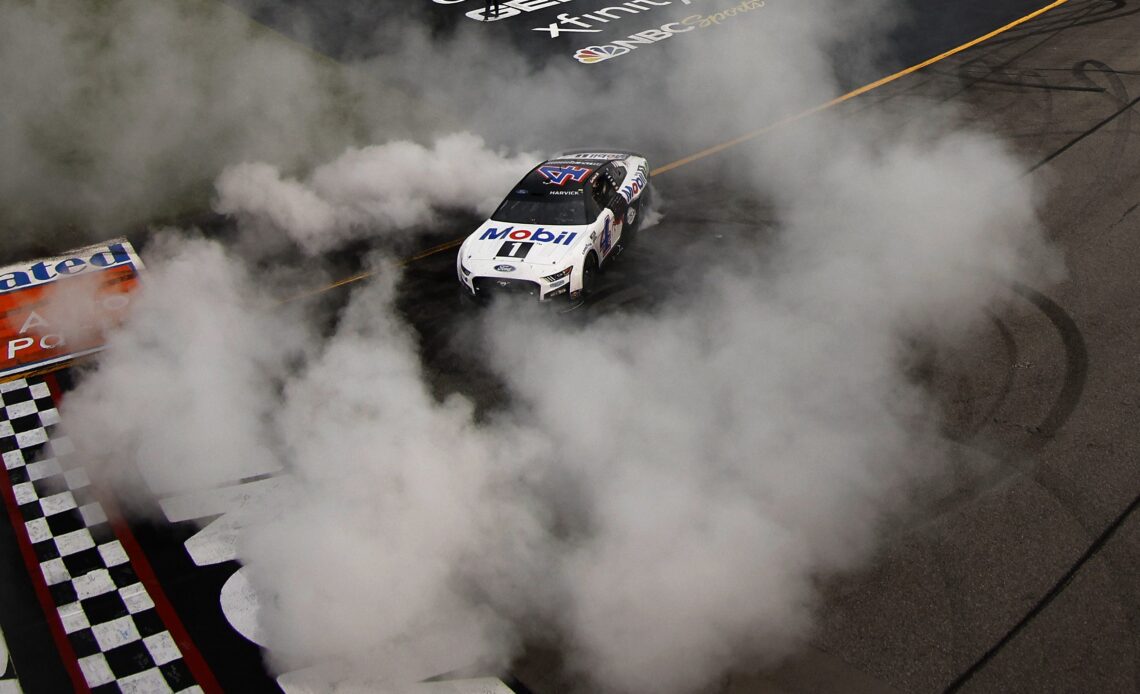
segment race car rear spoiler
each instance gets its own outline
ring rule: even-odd
[[[571,159],[588,160],[609,161],[624,159],[630,156],[636,156],[644,158],[644,155],[634,151],[617,149],[571,149],[565,151],[557,156],[558,159],[564,158]]]

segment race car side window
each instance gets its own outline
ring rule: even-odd
[[[601,206],[599,206],[592,193],[589,195],[583,195],[585,202],[587,217],[590,223],[596,220],[601,213]]]
[[[612,177],[612,173],[608,167],[601,171],[594,181],[593,196],[599,207],[603,208],[607,207],[616,192],[616,186]]]
[[[607,206],[609,199],[612,194],[612,185],[609,184],[607,177],[603,174],[597,174],[593,180],[591,190],[591,197],[599,211]]]

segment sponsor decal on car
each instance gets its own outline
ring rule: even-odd
[[[538,168],[538,173],[550,184],[562,186],[570,182],[582,183],[591,172],[590,168],[583,166],[575,166],[543,165]]]
[[[647,184],[647,175],[644,167],[641,167],[632,181],[620,189],[619,194],[627,203],[631,202],[644,188]]]
[[[500,272],[514,272],[516,268],[510,265],[501,264],[494,266],[494,270]]]
[[[562,231],[557,233],[549,231],[541,227],[533,230],[510,226],[501,228],[493,227],[486,230],[480,235],[479,240],[491,240],[508,239],[516,241],[526,240],[537,243],[551,243],[565,245],[571,245],[577,236],[577,232]]]
[[[561,155],[570,159],[610,161],[624,159],[629,155],[625,153],[603,152],[581,152]]]

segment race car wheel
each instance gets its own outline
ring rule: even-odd
[[[641,221],[641,206],[640,201],[635,201],[627,210],[625,217],[625,229],[623,232],[623,245],[634,242],[637,237],[637,233],[640,227]]]
[[[636,222],[636,227],[639,231],[641,229],[645,220],[652,211],[652,187],[647,186],[641,198],[638,202],[638,212]]]
[[[585,297],[590,295],[594,290],[596,286],[597,275],[599,271],[597,257],[592,251],[586,258],[583,266],[582,285],[582,296]]]
[[[623,235],[629,243],[634,243],[638,237],[638,232],[640,231],[647,214],[650,209],[650,189],[647,188],[640,199],[633,202],[627,210],[626,219],[626,229]]]

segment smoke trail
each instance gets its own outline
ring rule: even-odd
[[[203,0],[114,0],[96,3],[38,0],[0,4],[0,89],[5,105],[0,114],[0,156],[13,164],[0,171],[0,222],[7,230],[7,251],[14,252],[40,244],[53,250],[93,238],[101,238],[159,215],[178,214],[200,208],[208,201],[210,183],[224,166],[254,159],[289,169],[331,157],[348,145],[369,139],[381,123],[385,138],[423,136],[445,117],[439,112],[424,112],[401,92],[299,48],[220,3]]]
[[[490,215],[505,191],[541,159],[540,155],[524,154],[511,157],[489,150],[482,139],[467,132],[439,138],[431,149],[412,142],[391,142],[362,149],[352,148],[333,161],[316,168],[304,183],[283,177],[277,168],[265,163],[247,163],[227,168],[217,180],[218,198],[214,206],[218,212],[238,216],[247,232],[257,229],[263,237],[282,232],[311,254],[328,251],[347,241],[368,235],[400,233],[435,221],[439,210],[459,210]]]
[[[826,159],[780,161],[791,180],[810,171],[814,187],[775,189],[783,223],[771,247],[733,249],[735,268],[711,267],[692,295],[654,316],[616,316],[576,328],[518,310],[486,316],[486,349],[514,399],[511,415],[477,425],[470,403],[458,395],[438,402],[424,382],[415,344],[391,307],[395,272],[383,266],[383,281],[355,292],[332,335],[318,341],[291,316],[267,307],[243,265],[213,243],[171,241],[138,314],[68,403],[65,417],[83,448],[133,452],[153,488],[169,494],[217,482],[244,459],[272,454],[294,483],[241,531],[238,550],[264,603],[259,619],[274,664],[283,671],[332,662],[339,677],[386,684],[428,676],[459,652],[472,662],[506,664],[535,622],[565,633],[571,660],[594,691],[690,693],[731,667],[773,662],[810,637],[817,578],[861,565],[874,549],[884,516],[904,508],[908,490],[936,472],[945,460],[932,401],[902,373],[907,346],[916,335],[947,341],[998,294],[987,276],[1028,277],[1036,274],[1033,193],[999,143],[979,133],[924,134],[888,147],[819,147]],[[146,403],[124,413],[120,403]]]
[[[37,0],[0,5],[0,90],[7,106],[0,114],[0,154],[15,165],[0,171],[0,221],[8,230],[8,252],[52,250],[124,231],[122,227],[199,209],[208,202],[211,183],[222,169],[251,161],[267,167],[245,171],[268,190],[354,146],[360,166],[377,144],[405,139],[426,143],[458,130],[477,132],[494,152],[505,146],[524,151],[598,145],[682,151],[702,145],[711,131],[746,129],[831,93],[827,53],[839,40],[839,27],[852,32],[884,23],[876,0],[832,6],[820,1],[766,8],[762,36],[724,26],[715,29],[724,53],[713,58],[703,51],[704,41],[677,42],[650,67],[638,64],[617,77],[603,79],[560,60],[536,68],[533,60],[484,34],[470,21],[443,41],[405,16],[380,25],[368,45],[349,53],[366,57],[341,65],[308,52],[215,1],[119,0],[90,4]],[[747,91],[730,86],[736,68],[726,71],[724,55],[741,57],[729,64],[781,65],[779,70],[750,70]],[[332,212],[312,210],[292,222],[318,226]],[[676,120],[660,114],[685,115],[700,128],[676,128]],[[733,98],[734,108],[710,108],[710,99]]]
[[[931,479],[948,462],[933,401],[902,370],[914,338],[947,344],[1002,291],[991,278],[1041,277],[1049,258],[1026,249],[1040,249],[1032,192],[999,142],[979,133],[928,134],[921,140],[894,142],[883,152],[822,142],[826,158],[768,159],[790,180],[811,173],[812,186],[773,190],[784,213],[773,248],[721,248],[721,253],[753,256],[751,273],[709,267],[707,282],[689,300],[653,317],[618,316],[579,330],[545,322],[536,327],[500,314],[488,329],[504,379],[564,457],[565,471],[579,479],[592,510],[586,533],[561,557],[570,606],[566,621],[580,669],[618,692],[690,692],[738,664],[762,665],[790,651],[809,635],[818,578],[858,566],[871,555],[887,515],[904,510],[912,488]]]
[[[693,268],[694,285],[656,314],[604,318],[575,327],[524,312],[479,314],[481,358],[502,378],[511,406],[485,422],[460,395],[437,399],[426,384],[415,341],[392,307],[397,272],[379,260],[380,280],[355,292],[331,329],[301,310],[280,311],[247,264],[215,242],[168,237],[147,260],[153,274],[136,314],[66,404],[65,420],[83,451],[140,466],[151,493],[170,494],[221,484],[246,465],[283,469],[292,482],[239,530],[239,554],[262,601],[258,622],[275,669],[310,668],[378,686],[393,686],[474,661],[503,666],[529,635],[557,632],[589,691],[686,693],[700,689],[728,669],[774,662],[811,636],[818,578],[867,562],[884,520],[945,461],[936,408],[901,368],[913,339],[948,342],[1001,292],[994,278],[1036,279],[1047,265],[1035,224],[1035,193],[1002,143],[943,114],[929,127],[907,126],[916,115],[902,108],[872,120],[818,118],[762,143],[734,167],[776,211],[772,240],[719,249],[723,262]],[[264,158],[258,149],[197,162],[198,170],[230,168],[217,180],[218,210],[236,215],[247,234],[285,234],[314,254],[365,232],[387,233],[429,222],[444,207],[484,208],[523,162],[498,150],[498,143],[638,138],[665,147],[697,138],[697,132],[673,133],[680,120],[733,134],[837,93],[826,55],[856,27],[882,26],[881,4],[810,2],[784,7],[755,33],[721,26],[717,55],[678,47],[666,78],[637,74],[615,79],[602,112],[580,96],[583,79],[552,66],[533,72],[522,57],[498,51],[494,70],[456,58],[486,46],[468,32],[441,46],[412,31],[386,75],[400,82],[423,74],[419,96],[434,104],[450,98],[480,135],[436,139],[434,148],[400,142],[357,148],[308,175],[284,175],[313,153]],[[494,173],[475,185],[450,178],[473,158]],[[732,66],[763,64],[743,89]],[[534,107],[508,120],[501,104],[525,102]],[[251,129],[258,119],[241,111],[237,124]],[[393,167],[416,175],[388,177]]]

